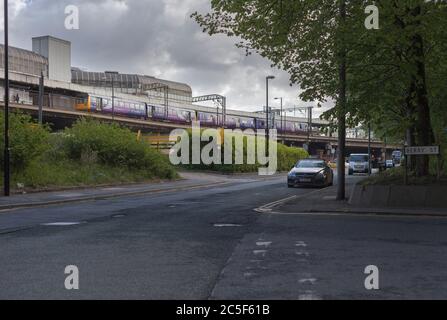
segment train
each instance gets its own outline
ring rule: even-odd
[[[118,97],[114,98],[112,109],[112,98],[103,96],[88,95],[88,97],[77,101],[75,105],[76,110],[92,113],[114,114],[119,116],[149,120],[162,121],[183,124],[189,124],[195,121],[199,121],[203,126],[210,127],[221,127],[222,125],[229,129],[266,129],[266,118],[261,114],[258,116],[245,116],[229,113],[225,116],[225,123],[223,124],[223,115],[217,112],[193,110],[179,107],[152,105],[145,102],[127,100]],[[288,134],[307,133],[308,127],[307,123],[283,119],[282,124],[280,119],[273,120],[273,126],[279,133]]]

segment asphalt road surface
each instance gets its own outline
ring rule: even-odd
[[[447,219],[436,218],[312,215],[274,215],[257,213],[254,209],[267,203],[293,195],[312,192],[316,189],[287,189],[284,176],[270,180],[246,179],[236,180],[231,185],[205,189],[113,199],[64,205],[0,212],[0,299],[354,299],[378,299],[447,298]],[[379,267],[380,290],[366,290],[364,283],[367,276],[364,271],[369,264]],[[64,272],[67,265],[75,265],[79,271],[79,290],[67,290],[64,285],[67,276]],[[66,225],[67,222],[80,224]]]

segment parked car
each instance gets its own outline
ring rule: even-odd
[[[386,160],[386,168],[389,169],[387,168],[391,168],[395,167],[395,165],[394,160]]]
[[[349,158],[349,175],[353,175],[355,173],[369,173],[369,165],[370,167],[369,160],[369,155],[367,154],[351,154]]]
[[[396,150],[392,152],[392,160],[395,166],[396,165],[400,165],[403,157],[402,151],[398,150]]]
[[[333,170],[329,166],[324,160],[314,159],[306,159],[298,162],[295,166],[289,173],[287,182],[289,188],[301,186],[314,186],[323,187],[332,186],[334,181],[334,177]]]

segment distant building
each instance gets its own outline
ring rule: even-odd
[[[39,37],[32,38],[32,51],[48,59],[48,79],[53,80],[67,82],[71,82],[71,42],[49,36],[45,36]]]
[[[71,83],[87,87],[110,90],[112,83],[112,75],[104,72],[88,72],[71,66],[71,42],[50,36],[32,37],[32,51],[13,47],[9,47],[10,63],[10,71],[21,75],[38,77],[43,73],[46,79],[67,83]],[[151,76],[132,74],[117,74],[113,76],[114,88],[117,94],[119,93],[136,95],[158,101],[163,105],[167,101],[176,105],[192,105],[192,90],[190,86],[186,84],[167,80],[159,79]],[[0,69],[4,69],[4,46],[0,44]]]

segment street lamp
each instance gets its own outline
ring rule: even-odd
[[[312,131],[312,122],[313,118],[312,111],[314,107],[313,106],[309,106],[308,108],[307,106],[308,114],[308,149],[310,150],[311,137]]]
[[[111,76],[112,90],[112,120],[114,120],[114,97],[114,81],[115,75],[118,75],[119,73],[120,72],[112,71],[105,71],[105,74]],[[106,78],[107,80],[107,77]]]
[[[368,175],[371,176],[372,172],[372,167],[371,169],[372,163],[371,158],[372,154],[371,149],[371,125],[369,121],[368,124],[368,160]]]
[[[280,100],[280,125],[282,135],[283,133],[283,97],[277,97],[273,99],[276,100]]]
[[[4,132],[4,137],[5,141],[4,148],[4,194],[6,197],[10,196],[10,161],[9,138],[9,58],[9,49],[8,26],[8,0],[4,0],[4,60],[4,67],[5,95]]]
[[[275,77],[270,75],[266,77],[266,130],[267,148],[267,153],[268,151],[269,131],[269,80],[271,80],[275,79]]]

